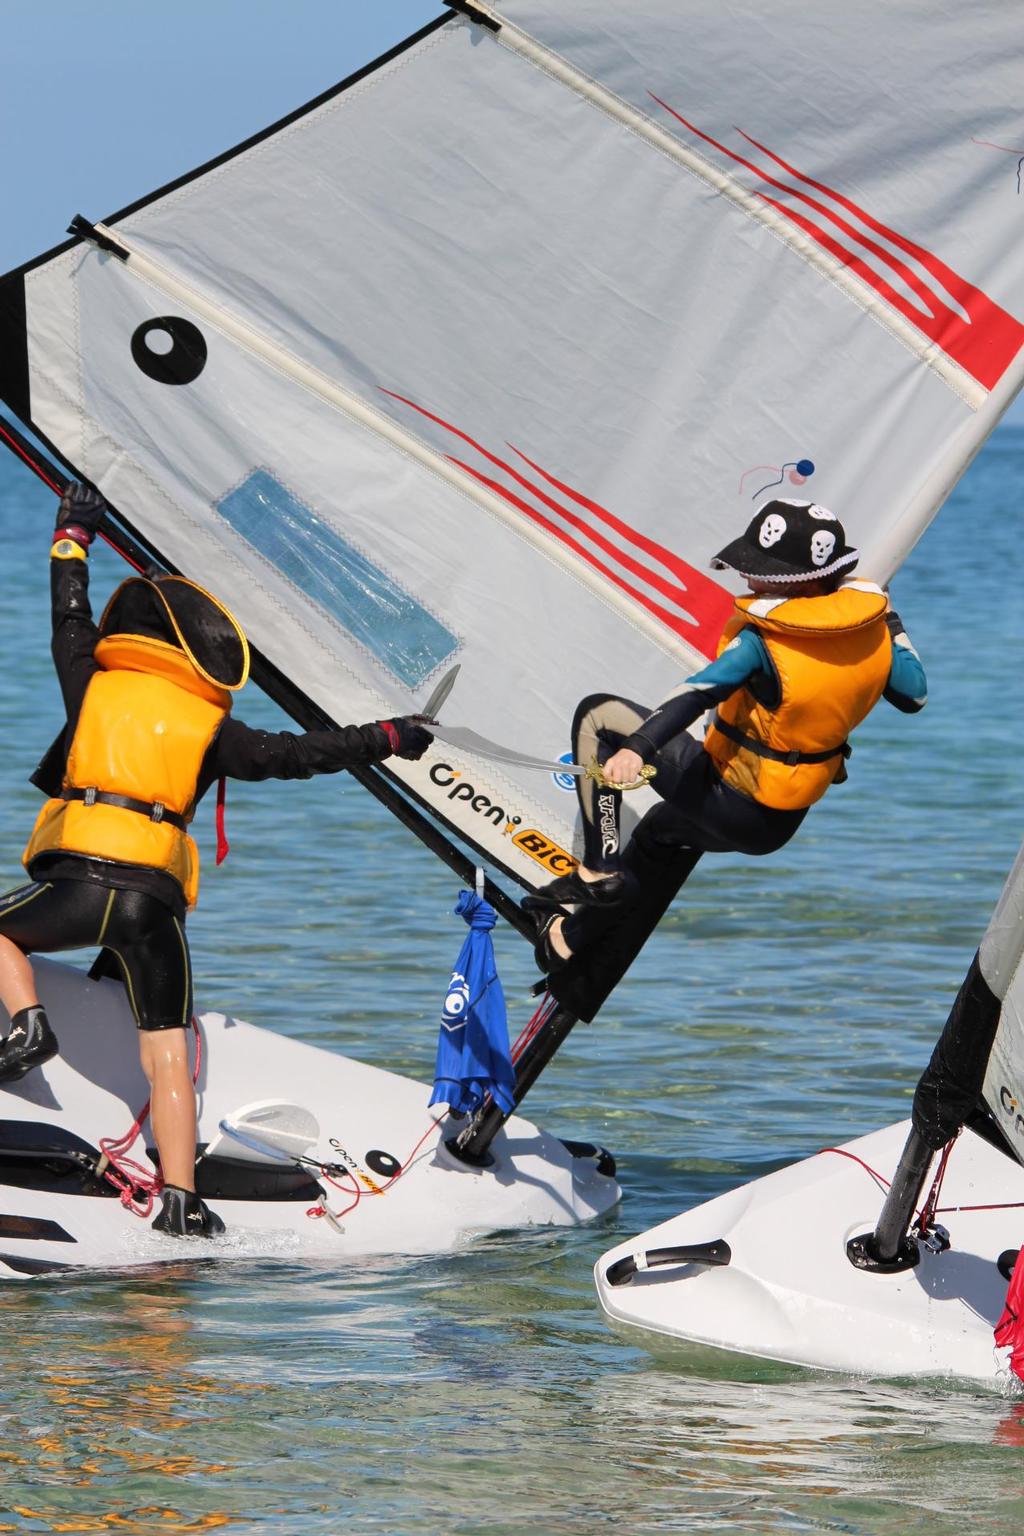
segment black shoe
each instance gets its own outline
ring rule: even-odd
[[[52,1059],[58,1052],[58,1041],[50,1026],[44,1009],[37,1005],[19,1011],[13,1015],[9,1033],[0,1044],[0,1081],[16,1081],[34,1068]]]
[[[565,915],[558,909],[544,920],[539,929],[534,951],[536,963],[540,971],[546,976],[563,969],[568,965],[571,957],[564,957],[555,950],[551,938],[550,930],[556,920]]]
[[[197,1194],[172,1185],[165,1185],[162,1191],[162,1209],[151,1225],[154,1230],[176,1237],[189,1237],[212,1238],[224,1233],[226,1227],[220,1217],[210,1210]]]
[[[620,871],[593,882],[584,881],[576,869],[569,874],[559,877],[534,894],[523,899],[522,905],[525,910],[544,907],[550,909],[561,904],[609,907],[619,904],[626,896],[634,882],[628,873]]]

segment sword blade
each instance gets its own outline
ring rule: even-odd
[[[540,759],[491,741],[469,728],[431,724],[430,729],[435,738],[464,751],[512,765],[543,771],[581,776],[587,772],[583,765]]]
[[[449,696],[454,686],[461,664],[455,664],[439,682],[420,711],[423,716],[432,720],[439,714],[441,708]]]

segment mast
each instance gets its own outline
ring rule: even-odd
[[[557,1003],[517,1061],[514,1102],[517,1106],[579,1021],[591,1022],[625,975],[698,862],[701,854],[693,849],[645,850],[634,838],[627,847],[623,863],[637,878],[641,895],[624,920],[617,920],[614,912],[604,915],[608,930],[596,942],[548,980],[548,990]],[[481,1160],[507,1117],[491,1099],[487,1099],[458,1137],[458,1150],[469,1161]]]
[[[1020,1007],[1024,984],[1021,961],[1024,956],[1024,848],[1023,844],[982,939],[914,1095],[911,1131],[873,1233],[851,1238],[847,1252],[854,1266],[883,1274],[918,1263],[917,1238],[929,1241],[932,1212],[927,1208],[915,1219],[926,1177],[934,1158],[968,1127],[1010,1156],[1024,1162],[1024,1118],[1019,1109],[1024,1062]]]

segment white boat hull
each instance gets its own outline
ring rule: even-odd
[[[254,1101],[277,1099],[299,1104],[317,1118],[322,1137],[310,1153],[317,1161],[353,1168],[340,1189],[323,1184],[332,1212],[360,1200],[338,1223],[306,1214],[315,1198],[207,1199],[228,1225],[227,1235],[214,1243],[161,1236],[115,1197],[99,1195],[84,1181],[55,1166],[52,1177],[2,1150],[41,1137],[75,1135],[94,1147],[125,1132],[149,1095],[139,1064],[136,1032],[122,987],[50,961],[34,962],[41,995],[61,1045],[60,1056],[16,1083],[0,1087],[0,1278],[22,1278],[62,1266],[115,1268],[163,1261],[274,1253],[336,1262],[350,1256],[448,1251],[490,1231],[582,1223],[611,1208],[621,1194],[613,1176],[599,1171],[595,1157],[575,1155],[558,1139],[515,1115],[494,1140],[491,1165],[478,1169],[459,1162],[442,1146],[441,1109],[427,1109],[427,1086],[217,1013],[201,1014],[202,1066],[197,1085],[200,1144],[216,1141],[221,1120]],[[372,1170],[375,1150],[405,1164],[425,1136],[407,1171],[380,1194],[388,1176]],[[144,1145],[152,1141],[148,1126],[130,1154],[147,1165]],[[220,1136],[223,1151],[248,1157]],[[282,1168],[266,1160],[269,1178]]]
[[[637,1340],[662,1349],[670,1339],[805,1366],[882,1377],[953,1376],[1001,1384],[1007,1380],[1005,1352],[994,1349],[993,1328],[1003,1309],[1007,1284],[995,1261],[1024,1240],[1024,1168],[966,1130],[953,1149],[942,1190],[938,1220],[950,1233],[951,1249],[937,1254],[923,1248],[918,1266],[888,1276],[859,1270],[846,1255],[849,1239],[874,1229],[885,1193],[862,1164],[891,1179],[906,1141],[910,1122],[902,1122],[778,1171],[681,1214],[606,1252],[594,1268],[600,1304],[614,1327],[642,1331]],[[610,1264],[665,1247],[723,1241],[731,1254],[726,1264],[688,1263],[639,1271],[620,1286],[608,1282]]]

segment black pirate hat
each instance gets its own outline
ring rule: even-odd
[[[127,579],[114,591],[100,620],[100,635],[134,635],[158,640],[182,650],[199,673],[210,682],[227,691],[237,691],[246,683],[249,671],[249,649],[245,634],[229,610],[208,592],[186,578],[171,575],[152,578],[136,577]]]
[[[711,561],[712,569],[734,569],[744,576],[762,581],[785,583],[814,580],[852,569],[858,561],[858,551],[847,545],[843,526],[834,513],[816,503],[787,499],[775,499],[762,506],[742,535],[723,548]]]

